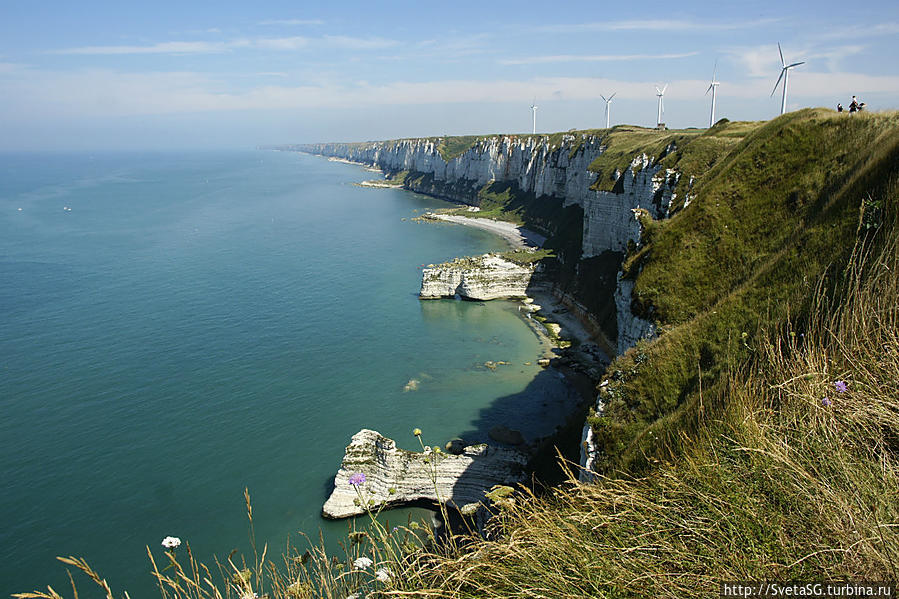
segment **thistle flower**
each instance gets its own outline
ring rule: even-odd
[[[366,482],[366,477],[364,473],[358,472],[349,477],[348,483],[356,487],[360,486]]]
[[[164,548],[168,549],[173,550],[180,546],[181,542],[180,538],[171,536],[168,536],[163,539],[161,543]]]
[[[827,397],[824,397],[821,402],[824,407],[827,407],[831,405],[832,404],[831,400]]]
[[[391,573],[389,569],[385,568],[380,568],[375,572],[375,576],[379,582],[385,582],[389,581],[391,577]]]
[[[848,385],[845,381],[841,380],[834,381],[834,386],[837,392],[844,393],[848,391]]]
[[[354,569],[359,570],[363,570],[373,565],[373,561],[365,555],[354,560],[353,565]]]

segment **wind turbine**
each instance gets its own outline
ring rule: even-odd
[[[600,94],[602,98],[606,104],[606,129],[610,128],[610,105],[613,99],[617,92],[615,92],[608,98]]]
[[[715,78],[717,67],[717,61],[716,61],[711,82],[709,88],[707,89],[706,96],[711,90],[712,96],[711,109],[709,125],[710,129],[714,125],[715,121],[716,92],[717,86],[721,84],[715,80]]]
[[[657,95],[659,99],[658,104],[658,117],[657,122],[658,126],[662,126],[662,115],[664,111],[663,104],[663,97],[668,85],[667,82],[660,91],[657,85],[655,88],[657,91]]]
[[[787,97],[788,79],[789,70],[802,64],[804,64],[804,61],[795,63],[788,65],[785,62],[781,48],[778,42],[778,48],[782,65],[782,70],[771,94],[772,98],[780,82],[783,78],[783,93],[782,100],[781,115],[785,114]]]
[[[538,108],[536,104],[536,98],[534,98],[534,100],[530,108],[531,108],[533,115],[533,129],[531,133],[536,134],[536,112]]]

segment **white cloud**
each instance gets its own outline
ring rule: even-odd
[[[866,47],[859,45],[845,45],[823,49],[811,47],[801,48],[783,48],[785,60],[789,63],[802,61],[811,64],[813,68],[820,70],[822,64],[831,72],[839,72],[842,68],[841,63],[843,59],[863,52]],[[735,48],[727,51],[735,60],[739,64],[743,66],[748,76],[755,77],[765,77],[776,76],[782,67],[777,45],[772,44],[757,47]]]
[[[878,36],[899,34],[899,23],[895,22],[885,22],[871,25],[854,25],[837,28],[831,31],[821,33],[814,36],[818,39],[828,40],[829,39],[841,39],[866,38]]]
[[[326,45],[333,48],[356,49],[377,49],[390,47],[398,45],[398,41],[376,37],[368,37],[362,38],[338,35],[324,35],[321,41]]]
[[[261,21],[257,24],[266,26],[273,25],[286,25],[290,26],[307,25],[323,25],[324,21],[317,19],[270,19]]]
[[[310,42],[309,38],[297,36],[282,38],[265,38],[254,40],[253,45],[260,48],[279,50],[295,50],[308,47]]]
[[[16,121],[218,112],[349,108],[386,105],[403,106],[466,103],[498,104],[522,99],[522,103],[555,97],[569,100],[596,101],[601,93],[617,92],[616,101],[653,99],[655,81],[631,81],[578,77],[545,77],[526,80],[450,80],[423,82],[339,83],[334,80],[304,85],[261,85],[248,89],[237,89],[216,78],[193,72],[134,73],[97,69],[60,73],[25,69],[17,72],[16,77],[0,77],[0,119]],[[797,71],[791,77],[790,99],[829,104],[830,100],[857,94],[863,98],[869,94],[899,94],[899,76],[876,76],[848,73],[810,73]],[[768,102],[774,80],[773,76],[768,79],[750,79],[735,83],[723,78],[718,97]],[[670,82],[665,99],[678,100],[703,99],[708,82],[704,80],[676,80]]]
[[[663,54],[602,55],[558,55],[538,56],[515,59],[500,59],[498,62],[502,64],[512,65],[535,64],[566,62],[608,62],[665,59],[675,59],[688,57],[697,55],[699,52],[689,52],[685,53]]]
[[[175,41],[171,42],[163,42],[147,46],[89,46],[47,51],[51,54],[82,55],[112,55],[135,54],[180,54],[203,53],[219,53],[228,51],[235,44],[226,42],[188,41]]]
[[[239,39],[224,42],[196,41],[183,41],[163,42],[145,46],[89,46],[47,51],[51,54],[76,55],[116,55],[139,54],[204,54],[228,52],[238,48],[257,48],[279,50],[296,50],[308,48],[313,45],[331,48],[357,50],[386,48],[398,45],[398,41],[377,37],[355,37],[339,35],[326,35],[316,38],[297,36],[274,38]]]
[[[752,28],[776,23],[779,19],[761,19],[753,21],[731,22],[702,22],[698,21],[661,19],[655,20],[647,19],[645,20],[630,20],[549,25],[537,28],[542,31],[558,33],[602,31],[666,31],[670,32],[685,31],[725,31]]]

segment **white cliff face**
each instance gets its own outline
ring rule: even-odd
[[[640,246],[642,229],[639,218],[642,210],[655,219],[668,218],[681,172],[661,168],[654,157],[639,154],[623,173],[619,173],[612,191],[592,190],[597,175],[587,168],[605,149],[600,138],[593,136],[573,136],[566,136],[558,147],[550,147],[547,142],[535,137],[522,138],[498,137],[478,141],[475,146],[448,162],[443,159],[433,141],[420,139],[360,144],[326,144],[300,147],[303,151],[337,157],[378,167],[386,171],[413,171],[430,176],[430,187],[414,190],[477,205],[479,188],[494,181],[515,182],[521,191],[563,199],[563,205],[578,205],[584,210],[582,257],[589,258],[610,251],[623,253]],[[485,267],[467,267],[451,264],[423,270],[421,298],[432,298],[460,295],[474,299],[524,296],[531,274],[505,266]],[[619,271],[614,295],[617,317],[617,351],[619,356],[642,339],[657,335],[654,324],[632,314],[631,303],[634,281],[623,278]],[[590,425],[584,427],[581,464],[590,469],[597,454]],[[597,409],[601,411],[602,403],[598,398]],[[691,200],[688,192],[684,206]]]
[[[353,436],[335,480],[335,488],[325,503],[322,512],[325,517],[336,519],[364,514],[363,502],[371,509],[407,505],[417,501],[443,502],[458,509],[468,504],[486,503],[485,494],[495,485],[514,485],[523,479],[527,457],[519,451],[481,445],[465,447],[460,455],[415,452],[398,449],[394,441],[372,430],[364,429]],[[364,474],[364,482],[355,487],[349,480],[356,474]],[[357,483],[362,477],[353,478]]]
[[[563,199],[565,205],[575,204],[583,205],[584,198],[595,193],[588,189],[596,177],[587,167],[605,150],[596,136],[567,136],[559,146],[553,147],[539,138],[531,137],[524,138],[498,137],[478,141],[475,146],[448,162],[443,159],[433,141],[425,139],[404,140],[361,144],[321,144],[302,146],[303,151],[337,157],[378,167],[387,171],[400,171],[405,170],[432,175],[435,182],[454,184],[465,182],[472,193],[469,200],[476,201],[476,189],[495,181],[514,181],[522,191],[531,192],[538,196],[551,196]]]
[[[620,271],[617,275],[617,284],[615,294],[618,333],[617,346],[618,355],[622,354],[642,339],[650,339],[656,336],[656,328],[654,323],[634,315],[631,310],[632,292],[635,284],[633,280],[623,278]]]
[[[570,135],[565,137],[559,146],[553,147],[539,137],[514,138],[506,136],[481,140],[461,155],[447,162],[442,158],[434,140],[416,139],[356,144],[320,144],[299,147],[304,151],[351,160],[390,171],[411,171],[430,175],[430,187],[416,190],[470,203],[477,203],[477,190],[493,181],[514,181],[523,192],[562,198],[565,205],[576,204],[584,209],[582,257],[589,258],[607,251],[626,252],[630,246],[639,247],[641,234],[639,213],[644,210],[654,219],[668,218],[680,173],[660,166],[653,157],[642,154],[634,158],[630,166],[618,175],[613,191],[590,190],[597,177],[587,167],[606,150],[599,137]],[[476,299],[524,296],[524,273],[505,272],[500,268],[490,274],[452,267],[423,272],[421,298],[461,296]],[[656,333],[651,324],[632,315],[630,309],[630,288],[624,289],[619,276],[619,287],[615,289],[620,354],[639,339]],[[490,275],[496,279],[488,284]]]
[[[423,269],[421,289],[419,295],[421,299],[436,299],[458,295],[465,298],[476,300],[524,298],[534,272],[534,266],[522,266],[494,255],[486,254],[482,256],[467,258],[458,258],[453,261],[430,268]]]
[[[636,218],[636,210],[645,210],[656,220],[668,217],[671,204],[675,197],[674,190],[681,174],[652,163],[651,159],[644,154],[635,158],[630,167],[618,178],[615,191],[597,191],[591,196],[586,197],[584,204],[583,258],[596,256],[607,250],[622,252],[626,250],[630,241],[639,245],[641,230]]]

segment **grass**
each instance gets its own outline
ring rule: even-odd
[[[653,597],[718,596],[721,580],[899,578],[899,201],[899,113],[844,115],[817,108],[791,113],[767,123],[718,123],[713,129],[664,132],[618,127],[605,134],[609,144],[604,163],[591,165],[601,177],[643,152],[695,178],[692,202],[667,221],[644,220],[643,243],[624,256],[623,273],[635,281],[633,309],[660,325],[661,337],[641,343],[611,364],[603,392],[604,411],[590,418],[599,442],[601,471],[595,484],[569,483],[537,494],[527,489],[488,505],[497,514],[487,540],[460,538],[448,545],[423,544],[411,526],[386,536],[378,527],[354,533],[338,560],[313,547],[271,560],[255,552],[246,564],[228,561],[208,569],[184,554],[159,572],[163,597],[240,597],[250,592],[271,597],[345,597],[364,587],[371,597]],[[513,183],[494,183],[479,189],[458,188],[454,193],[477,195],[484,216],[498,215],[550,235],[547,247],[559,257],[559,285],[586,297],[592,310],[608,306],[608,288],[619,254],[580,260],[582,210],[519,191]],[[392,572],[389,582],[376,581],[372,570],[354,571],[352,562],[363,554]],[[84,562],[69,557],[65,563],[88,574],[108,597],[113,596]],[[404,181],[430,182],[411,172]],[[21,597],[57,597],[54,591]]]
[[[814,282],[829,272],[828,285],[832,287],[846,265],[855,240],[871,232],[860,225],[860,211],[866,203],[879,203],[895,213],[899,155],[899,117],[894,113],[847,119],[827,110],[804,110],[781,117],[755,130],[708,172],[696,190],[696,199],[686,210],[666,221],[647,223],[645,245],[626,259],[623,270],[635,280],[633,309],[658,323],[664,334],[647,348],[640,361],[634,351],[618,358],[610,368],[612,394],[602,417],[593,421],[603,443],[605,467],[632,471],[648,465],[658,446],[651,438],[669,438],[704,426],[696,418],[701,388],[717,392],[728,369],[751,358],[756,350],[758,323],[808,314]]]
[[[664,450],[651,471],[642,476],[601,477],[587,485],[573,479],[539,497],[526,488],[495,490],[488,539],[460,537],[442,548],[420,543],[410,527],[387,535],[376,527],[350,535],[345,556],[337,560],[313,548],[271,560],[264,549],[243,562],[231,558],[211,569],[197,563],[191,554],[167,554],[165,564],[151,564],[165,597],[195,599],[264,596],[275,598],[322,597],[342,599],[361,590],[369,597],[449,598],[718,597],[722,580],[895,580],[899,574],[899,252],[894,215],[891,227],[882,229],[877,240],[857,244],[843,283],[833,291],[823,279],[813,283],[812,310],[800,325],[792,317],[769,322],[758,335],[752,362],[728,369],[718,392],[703,392],[701,406],[705,427],[670,443],[660,440]],[[85,573],[108,599],[114,596],[107,583],[82,560],[66,558],[63,563]],[[54,591],[18,594],[24,598],[59,598]],[[354,569],[353,562],[364,555],[373,561],[370,567]],[[391,571],[387,581],[376,580],[375,567]]]

